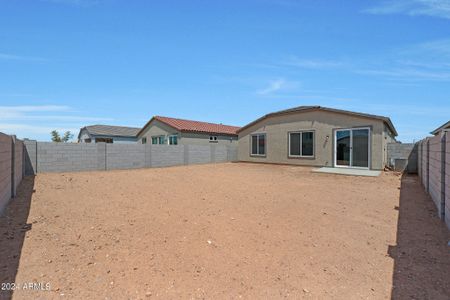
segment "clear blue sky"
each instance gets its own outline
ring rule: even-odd
[[[239,1],[198,1],[36,0],[0,0],[0,131],[48,141],[51,129],[70,130],[77,134],[80,127],[91,124],[110,124],[141,127],[155,114],[235,125],[243,125],[269,112],[301,105],[319,105],[389,116],[398,130],[400,140],[406,142],[423,138],[429,132],[450,119],[450,0],[346,1],[245,0]]]

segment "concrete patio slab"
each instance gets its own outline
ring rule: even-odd
[[[342,175],[355,176],[359,176],[378,177],[381,173],[381,171],[369,170],[362,169],[342,168],[322,167],[323,168],[313,169],[312,172],[321,173],[325,173]]]

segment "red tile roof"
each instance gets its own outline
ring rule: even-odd
[[[194,132],[215,134],[232,135],[237,135],[237,130],[241,127],[234,126],[196,121],[180,119],[160,116],[156,116],[152,119],[155,119],[168,125],[178,130],[184,132]]]

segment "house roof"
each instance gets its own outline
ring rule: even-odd
[[[86,126],[80,129],[80,134],[79,132],[78,138],[80,138],[80,135],[83,129],[87,131],[90,135],[110,136],[121,137],[136,137],[138,132],[139,132],[140,128],[130,127],[117,126],[105,125],[89,125],[91,126]]]
[[[445,129],[450,129],[450,121],[448,121],[448,122],[444,124],[438,128],[431,132],[431,134],[436,135],[441,131]]]
[[[207,133],[211,134],[230,135],[237,135],[237,130],[241,127],[220,124],[189,120],[174,118],[159,116],[154,116],[138,133],[139,136],[144,130],[153,120],[157,120],[179,131],[184,132]]]
[[[265,119],[273,116],[277,116],[287,114],[316,110],[326,111],[345,114],[361,117],[373,119],[377,119],[383,121],[389,128],[396,137],[398,134],[391,120],[387,117],[369,114],[349,111],[319,106],[300,106],[289,109],[279,111],[267,114],[248,124],[242,127],[238,131],[238,133],[247,128]]]

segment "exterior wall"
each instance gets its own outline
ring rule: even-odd
[[[82,171],[97,170],[97,144],[87,143],[64,143],[42,142],[37,142],[37,172],[41,172],[45,170],[47,172],[64,172],[65,170],[78,171]]]
[[[109,170],[118,169],[141,168],[145,168],[145,145],[139,144],[106,144],[106,169]]]
[[[12,195],[12,187],[11,189],[12,182],[11,178],[12,158],[12,140],[10,136],[0,133],[0,211],[1,213],[9,201]]]
[[[130,144],[137,143],[137,138],[129,137],[123,137],[105,136],[93,136],[93,142],[95,143],[97,138],[112,138],[114,144]]]
[[[35,175],[37,172],[37,141],[33,140],[24,140],[24,155],[25,171],[25,175]]]
[[[0,134],[0,214],[4,209],[10,200],[10,199],[16,196],[17,192],[17,188],[21,182],[24,174],[23,161],[23,142],[15,138],[15,136],[11,136],[1,133]]]
[[[207,134],[187,133],[182,133],[179,142],[180,144],[189,145],[206,145],[213,144],[224,145],[237,144],[238,138],[236,137],[221,135],[214,135],[212,136],[217,136],[217,141],[215,142],[210,142],[209,138],[213,134]]]
[[[179,132],[175,129],[157,120],[153,120],[151,123],[138,137],[139,143],[142,143],[142,138],[145,137],[147,138],[147,143],[151,143],[151,138],[155,136],[165,136],[167,139],[167,136],[176,134],[179,135]]]
[[[370,150],[371,154],[370,165],[371,169],[383,169],[384,165],[383,150],[383,139],[384,125],[383,121],[349,115],[324,111],[308,111],[270,117],[253,125],[239,133],[239,145],[238,160],[243,161],[293,164],[315,166],[334,166],[334,129],[358,127],[371,127],[371,141]],[[315,158],[288,158],[288,132],[300,130],[315,130],[314,152]],[[266,133],[266,157],[256,157],[250,156],[250,133]]]
[[[446,132],[445,135],[445,143],[446,143],[444,156],[445,158],[445,163],[444,167],[445,173],[444,180],[444,194],[445,192],[444,199],[445,203],[444,214],[445,223],[446,223],[448,228],[450,229],[450,132]]]
[[[388,145],[396,142],[395,136],[393,134],[389,128],[386,124],[384,124],[383,139],[383,165],[385,166],[390,164],[388,154],[389,148],[388,150]]]
[[[65,172],[99,170],[130,169],[156,167],[163,167],[180,165],[210,163],[231,161],[235,161],[237,157],[237,145],[171,145],[131,144],[79,143],[56,143],[46,142],[26,141],[25,146],[25,161],[27,165],[27,170],[33,174],[47,172]]]
[[[86,143],[84,139],[91,139],[91,143],[95,143],[96,142],[96,138],[109,138],[113,139],[113,143],[136,143],[138,139],[135,137],[120,137],[116,136],[98,135],[90,135],[86,129],[82,129],[80,133],[79,143]]]
[[[24,146],[22,141],[20,140],[15,139],[14,152],[15,150],[14,157],[14,193],[12,194],[16,195],[17,193],[17,189],[22,180],[24,173],[24,165],[23,163],[24,159],[23,152]]]
[[[181,132],[157,120],[153,120],[152,122],[146,129],[139,137],[139,143],[142,143],[142,138],[145,137],[147,138],[147,143],[151,144],[151,138],[157,136],[165,136],[166,140],[166,143],[168,143],[168,136],[173,135],[178,135],[178,145],[204,145],[215,144],[224,145],[237,144],[237,137],[233,137],[222,135],[214,135],[218,137],[218,141],[213,143],[208,140],[211,134],[191,133]]]
[[[428,183],[429,193],[435,204],[438,210],[439,216],[443,217],[444,213],[444,204],[443,200],[441,196],[442,190],[441,191],[442,185],[443,175],[441,167],[442,162],[441,151],[441,135],[429,138],[429,176]]]
[[[85,139],[91,139],[91,137],[87,131],[86,129],[82,129],[80,132],[79,138],[78,142],[83,143],[85,143]]]
[[[387,165],[396,170],[397,171],[405,171],[405,170],[409,173],[417,173],[418,163],[418,153],[417,155],[418,148],[420,148],[418,144],[408,143],[387,143]]]
[[[417,143],[419,160],[418,169],[418,173],[425,190],[428,192],[437,209],[439,217],[444,220],[448,228],[450,229],[450,132],[440,132],[440,133],[432,137],[427,138]]]

